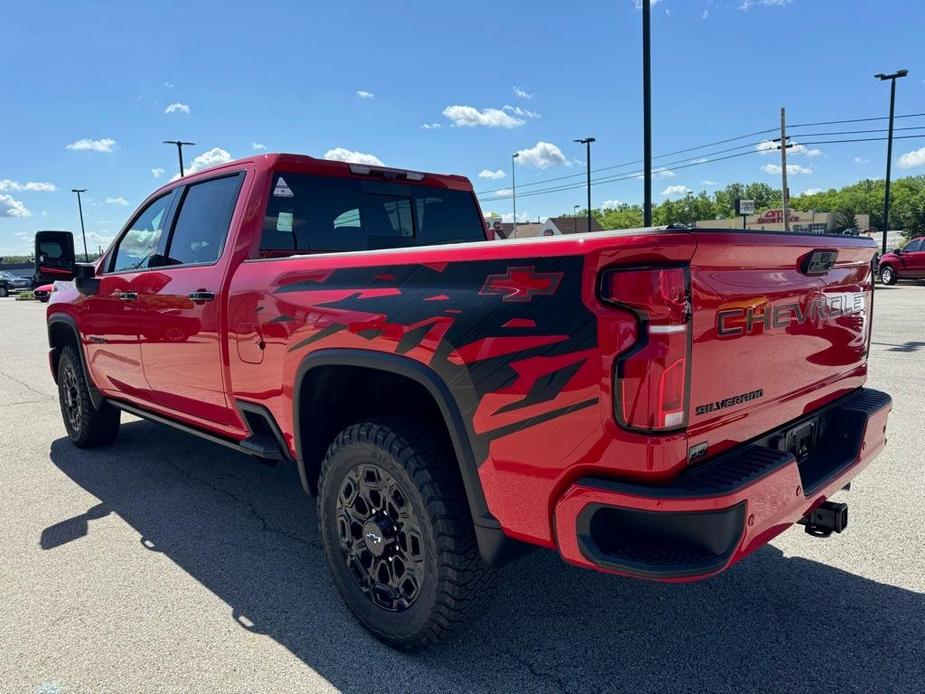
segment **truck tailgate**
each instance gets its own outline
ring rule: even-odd
[[[709,232],[695,232],[697,246],[691,261],[692,319],[693,334],[690,372],[689,437],[692,458],[702,451],[712,455],[796,418],[861,386],[865,375],[872,302],[871,260],[876,249],[872,241],[864,238],[752,232]]]

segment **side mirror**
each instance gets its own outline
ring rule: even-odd
[[[84,295],[94,295],[98,293],[99,289],[100,280],[95,277],[95,265],[90,263],[75,263],[74,268],[74,282],[78,292]]]
[[[891,252],[897,255],[902,255],[903,251],[899,248],[896,248]]]
[[[34,275],[37,281],[44,283],[58,280],[65,281],[73,279],[75,261],[73,239],[71,232],[63,231],[38,231],[35,236],[35,268]]]

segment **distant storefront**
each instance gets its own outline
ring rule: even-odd
[[[788,215],[791,232],[826,233],[839,231],[838,213],[828,212],[788,210]],[[745,226],[750,230],[784,231],[784,223],[783,210],[779,208],[748,216],[745,221]],[[695,222],[695,227],[704,228],[739,229],[743,228],[743,217],[727,219],[705,220]],[[867,229],[870,223],[868,214],[859,214],[854,216],[857,228],[861,230]]]

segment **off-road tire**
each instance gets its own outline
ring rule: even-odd
[[[485,605],[492,592],[495,573],[481,558],[455,456],[449,443],[436,439],[409,420],[400,418],[368,421],[353,425],[341,432],[330,446],[322,463],[319,478],[318,513],[322,542],[335,584],[346,604],[360,623],[376,637],[392,647],[408,651],[421,650],[448,637],[467,617]],[[409,510],[414,516],[423,551],[419,553],[420,587],[412,604],[390,611],[377,604],[367,588],[363,588],[350,558],[349,541],[343,541],[339,518],[345,518],[338,505],[345,481],[360,466],[371,466],[385,471],[384,477],[396,483]]]
[[[896,283],[897,279],[896,273],[894,269],[889,266],[883,266],[880,271],[880,276],[881,282],[885,285],[893,285]]]
[[[59,401],[63,419],[68,436],[73,444],[80,448],[90,448],[109,444],[116,438],[120,427],[120,410],[105,402],[97,409],[93,405],[79,357],[73,345],[68,345],[63,348],[58,365],[58,379]]]

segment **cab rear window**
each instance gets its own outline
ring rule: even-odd
[[[485,240],[484,230],[472,193],[406,184],[281,172],[274,175],[263,225],[260,249],[260,257],[279,257],[291,254],[365,250]]]

